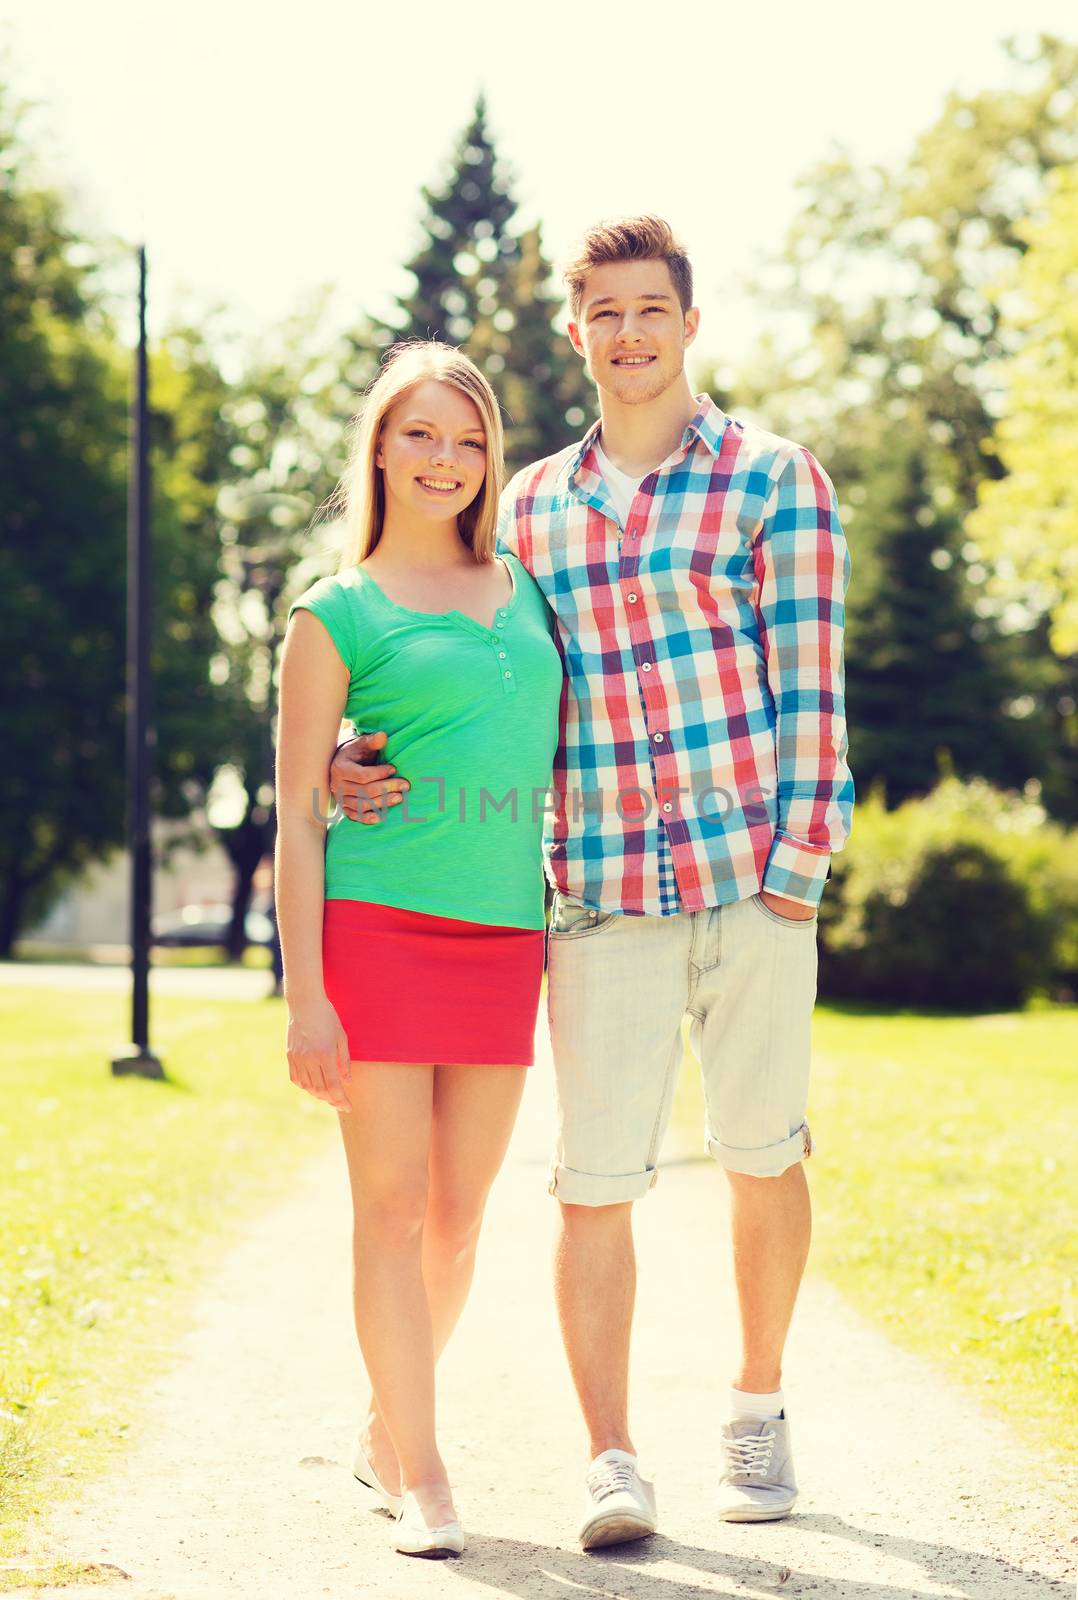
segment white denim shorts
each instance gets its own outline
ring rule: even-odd
[[[817,993],[816,917],[798,922],[774,913],[756,896],[717,908],[664,916],[633,916],[591,910],[556,894],[549,935],[548,998],[558,1103],[558,1137],[549,1190],[565,1203],[596,1206],[630,1201],[644,1195],[657,1179],[657,1156],[668,1123],[683,1050],[682,1026],[686,1013],[692,1018],[690,1040],[702,1070],[706,1112],[706,1149],[729,1171],[761,1177],[777,1176],[812,1152],[812,1141],[805,1117],[809,1077],[811,1016]]]

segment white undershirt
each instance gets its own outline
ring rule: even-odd
[[[614,466],[597,441],[594,446],[599,469],[610,498],[618,514],[623,526],[627,522],[632,502],[635,497],[646,474],[637,477],[626,473]]]

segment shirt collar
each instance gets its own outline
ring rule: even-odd
[[[716,457],[720,452],[724,433],[728,419],[726,415],[707,393],[696,397],[698,405],[698,410],[687,426],[682,441],[683,448],[688,448],[691,440],[694,436]]]
[[[698,409],[684,430],[680,448],[687,450],[694,439],[698,439],[715,457],[719,454],[728,417],[706,393],[695,397]],[[569,482],[576,480],[586,456],[597,440],[601,425],[601,419],[597,419],[588,430],[567,463]]]
[[[570,479],[575,477],[593,444],[597,441],[601,427],[601,416],[591,426],[580,441],[576,451],[568,463]]]

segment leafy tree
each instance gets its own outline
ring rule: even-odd
[[[1015,80],[1010,87],[948,99],[942,114],[898,169],[860,168],[841,155],[815,168],[805,179],[806,198],[783,254],[762,279],[776,333],[735,386],[739,402],[778,430],[802,438],[822,455],[843,496],[855,559],[855,587],[850,596],[850,671],[858,674],[854,639],[861,624],[878,638],[882,618],[858,615],[879,591],[871,574],[887,568],[896,528],[908,526],[910,482],[902,445],[919,440],[921,517],[949,530],[941,559],[951,558],[952,600],[964,610],[962,630],[973,645],[960,678],[968,695],[963,720],[974,729],[996,718],[996,734],[979,755],[969,739],[959,742],[974,763],[961,771],[989,772],[1016,788],[1037,775],[1057,808],[1066,789],[1051,745],[1069,694],[1030,615],[1024,635],[1007,626],[979,550],[965,529],[982,481],[1004,469],[985,449],[998,407],[999,363],[1020,335],[1002,320],[991,285],[1027,249],[1022,224],[1051,171],[1078,159],[1078,47],[1044,36],[1025,58],[1012,46]],[[890,796],[904,793],[909,773],[896,745],[873,738],[860,747],[859,778],[883,778]],[[901,726],[902,705],[883,715],[886,680],[875,681],[876,727]],[[929,599],[936,581],[926,564],[921,577]],[[979,684],[973,667],[978,656],[985,675]]]
[[[125,843],[126,504],[129,352],[122,348],[101,282],[101,265],[117,266],[116,254],[81,240],[68,220],[63,196],[40,176],[24,134],[27,109],[0,91],[0,622],[8,645],[5,739],[9,776],[0,805],[0,953],[8,954],[21,928],[35,923],[79,872]],[[154,807],[158,814],[184,816],[213,759],[214,729],[206,668],[213,635],[206,621],[215,563],[215,540],[205,521],[217,466],[211,420],[222,386],[204,349],[178,339],[153,353],[151,364],[155,611],[152,650],[160,756],[156,764]]]
[[[338,550],[334,527],[318,520],[318,511],[330,498],[345,466],[346,435],[341,419],[355,409],[355,397],[374,373],[377,356],[364,354],[358,337],[333,345],[324,330],[324,307],[318,300],[287,323],[278,339],[250,358],[223,410],[231,436],[229,463],[218,498],[221,568],[212,608],[218,639],[210,669],[224,707],[225,730],[216,785],[210,796],[209,819],[234,868],[233,916],[228,949],[236,957],[244,948],[243,928],[255,870],[274,844],[274,678],[290,600],[323,573],[336,569]]]
[[[865,406],[924,427],[934,478],[953,485],[963,508],[973,507],[979,482],[993,469],[981,446],[991,431],[996,365],[1008,344],[992,285],[1026,247],[1021,221],[1038,202],[1047,174],[1078,159],[1078,47],[1045,35],[1027,57],[1008,47],[1018,80],[1013,86],[966,96],[950,94],[940,117],[917,141],[909,159],[894,172],[880,167],[859,168],[843,155],[815,167],[802,182],[807,197],[769,286],[811,327],[812,341],[788,367],[787,387],[811,387],[828,398],[835,431]]]
[[[982,486],[981,505],[970,519],[970,530],[987,554],[1006,565],[999,584],[1007,598],[1018,598],[1034,612],[1051,615],[1053,644],[1061,658],[1078,654],[1078,486],[1075,467],[1078,448],[1078,168],[1055,174],[1044,215],[1023,225],[1019,235],[1028,247],[1007,289],[1000,293],[1004,328],[1019,346],[1007,369],[1007,405],[995,428],[993,451],[1008,476]]]
[[[1030,616],[1045,622],[1058,669],[1057,730],[1061,769],[1055,776],[1055,809],[1073,816],[1078,812],[1078,492],[1075,469],[1078,434],[1078,171],[1071,169],[1054,173],[1044,213],[1021,226],[1019,236],[1027,248],[1006,286],[1000,290],[1001,328],[1019,350],[1007,366],[1007,407],[997,423],[991,450],[1008,475],[982,484],[980,505],[969,520],[969,531],[995,569],[993,589],[1021,625]]]
[[[36,174],[21,133],[25,110],[4,94],[0,102],[0,621],[5,640],[5,755],[9,775],[0,800],[0,954],[7,956],[21,926],[41,916],[68,878],[120,840],[124,813],[122,694],[126,404],[125,375],[113,332],[59,198]]]

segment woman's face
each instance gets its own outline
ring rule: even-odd
[[[415,387],[391,408],[385,419],[375,461],[383,471],[387,511],[393,503],[400,510],[440,521],[457,518],[481,492],[486,472],[486,437],[481,414],[473,401],[449,383],[429,378]]]

